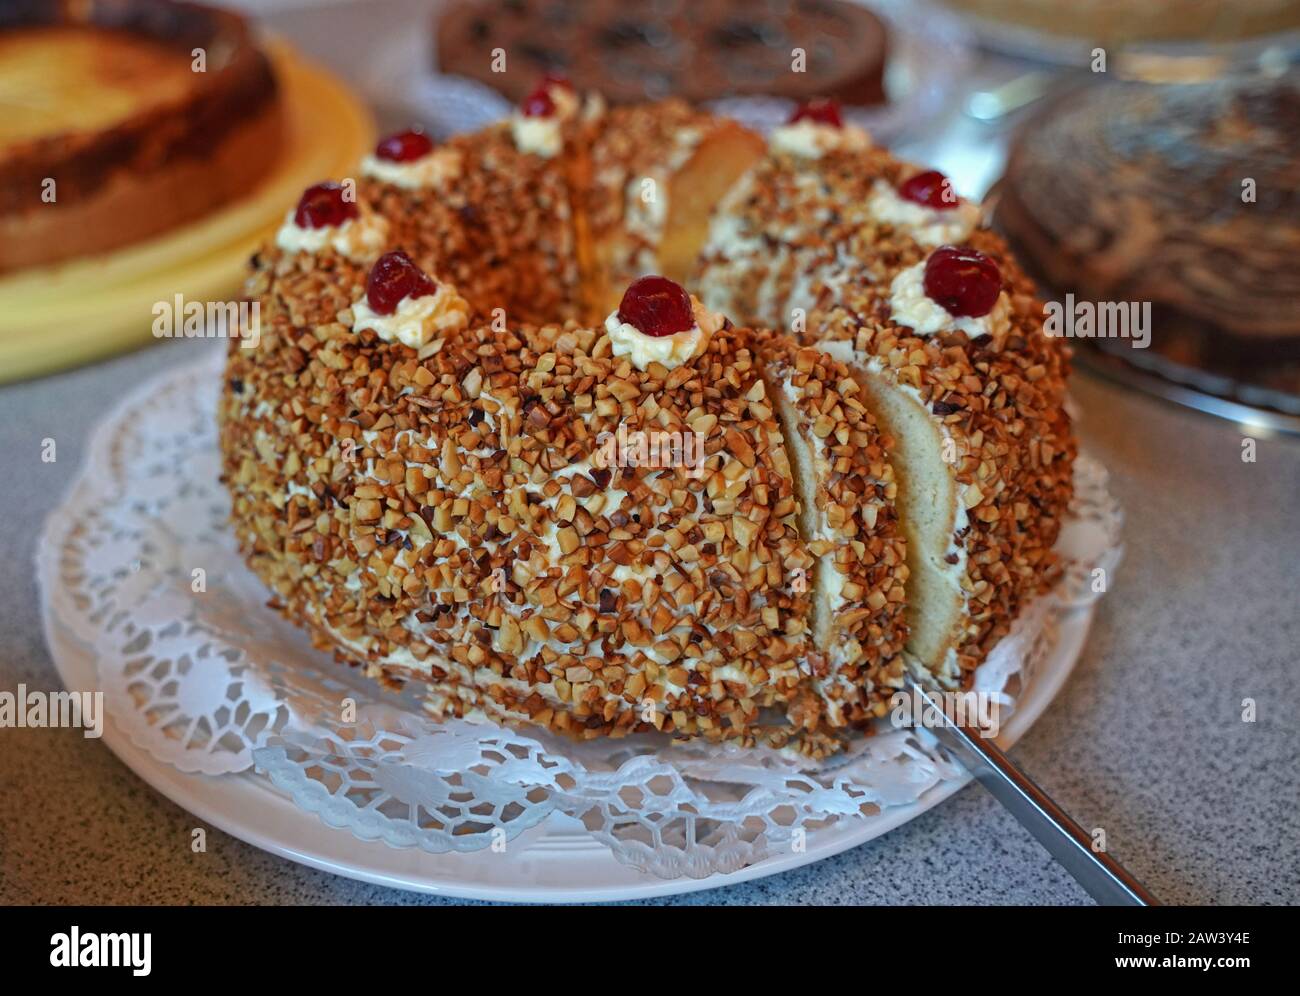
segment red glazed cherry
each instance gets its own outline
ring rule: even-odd
[[[421,131],[409,130],[388,136],[377,144],[374,155],[379,159],[398,163],[414,161],[427,155],[435,148],[432,140]]]
[[[408,297],[416,298],[436,293],[436,284],[416,266],[407,254],[401,251],[393,251],[385,254],[377,260],[370,271],[367,281],[367,300],[371,309],[378,314],[389,315],[394,313],[401,300]]]
[[[561,76],[550,74],[546,74],[534,89],[524,100],[521,105],[522,114],[527,117],[549,117],[555,113],[556,107],[551,90],[558,88],[573,92],[573,86],[569,80]]]
[[[949,210],[957,207],[958,199],[953,191],[949,180],[940,171],[927,171],[914,175],[899,186],[899,194],[903,198],[924,206],[939,210]]]
[[[939,304],[955,317],[980,317],[988,314],[996,302],[1003,286],[999,268],[992,259],[973,249],[948,245],[938,248],[930,256],[925,266],[924,287],[926,295]]]
[[[343,186],[333,180],[310,187],[303,194],[294,213],[294,221],[301,228],[316,229],[341,225],[360,216],[356,202],[345,199]]]
[[[550,94],[547,85],[543,83],[525,98],[521,106],[522,113],[526,117],[550,117],[556,112],[555,104]]]
[[[838,101],[827,98],[815,98],[806,102],[796,109],[788,123],[793,124],[806,120],[811,122],[836,128],[843,128],[843,122]]]
[[[662,276],[645,276],[634,281],[625,292],[617,313],[620,321],[634,327],[644,334],[655,337],[662,337],[688,330],[696,324],[690,298],[683,287]]]

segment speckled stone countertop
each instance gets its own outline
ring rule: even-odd
[[[1085,826],[1106,828],[1112,851],[1166,903],[1300,903],[1300,728],[1300,676],[1297,672],[1300,443],[1260,439],[1254,464],[1242,463],[1241,435],[1231,426],[1079,376],[1075,383],[1085,448],[1106,462],[1127,515],[1127,553],[1072,678],[1012,754]],[[401,903],[440,902],[303,868],[211,829],[206,854],[192,854],[188,837],[197,820],[145,785],[100,743],[72,730],[4,729],[0,731],[0,903]],[[693,903],[1083,903],[1088,897],[979,787],[970,787],[910,824],[849,852],[791,873],[666,901]],[[0,490],[6,520],[0,542],[0,690],[59,688],[42,634],[32,564],[36,539],[48,508],[77,472],[89,430],[125,390],[210,345],[177,340],[94,367],[0,389],[0,450],[8,459]],[[1258,703],[1257,723],[1241,722],[1241,701],[1249,696]],[[57,462],[41,463],[42,439],[57,440]]]
[[[1127,515],[1126,554],[1073,676],[1012,754],[1084,827],[1105,827],[1111,851],[1164,903],[1300,903],[1300,441],[1259,439],[1255,463],[1242,462],[1242,434],[1230,425],[1076,375],[1084,447],[1108,466]],[[294,864],[211,829],[204,854],[191,853],[190,832],[200,822],[143,783],[102,744],[75,730],[0,729],[0,903],[438,903],[446,901],[364,884]],[[966,903],[1080,904],[1090,899],[991,797],[973,785],[916,820],[870,843],[807,867],[757,881],[654,902],[732,904]],[[32,557],[44,516],[77,473],[89,431],[126,391],[171,364],[186,362],[211,343],[170,341],[138,353],[40,381],[0,387],[0,510],[0,690],[61,688],[42,635]],[[329,61],[331,56],[309,11],[276,25]],[[939,146],[926,157],[954,176],[952,150]],[[57,440],[57,462],[41,462],[42,440]],[[1257,702],[1257,722],[1242,722],[1242,699]],[[988,176],[975,176],[958,189],[981,189]]]

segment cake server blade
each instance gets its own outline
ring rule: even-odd
[[[934,692],[924,687],[908,674],[905,686],[910,694],[921,697],[923,706],[932,715],[944,717],[943,723],[928,727],[938,740],[1031,834],[1075,879],[1099,905],[1130,906],[1154,906],[1160,904],[1129,872],[1107,854],[1094,850],[1092,838],[1058,805],[973,723],[960,723],[961,715],[953,716]]]

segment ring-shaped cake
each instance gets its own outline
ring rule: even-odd
[[[1075,444],[1065,406],[1068,347],[1044,332],[1042,304],[1003,243],[940,174],[901,162],[841,120],[833,104],[811,102],[767,138],[675,101],[611,108],[557,80],[545,80],[508,121],[437,144],[416,131],[386,138],[354,177],[310,189],[254,263],[247,291],[260,308],[258,335],[231,343],[220,415],[224,469],[241,549],[282,610],[326,649],[385,683],[423,682],[432,713],[532,723],[585,739],[649,731],[830,754],[887,708],[909,667],[950,688],[960,688],[1026,603],[1053,583],[1055,542],[1070,496]]]

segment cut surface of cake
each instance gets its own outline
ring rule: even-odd
[[[659,273],[680,282],[688,279],[706,237],[711,208],[762,154],[761,139],[734,122],[698,111],[676,100],[617,108],[589,124],[590,183],[583,204],[591,255],[585,274],[593,313],[607,312],[630,281],[648,273]]]

